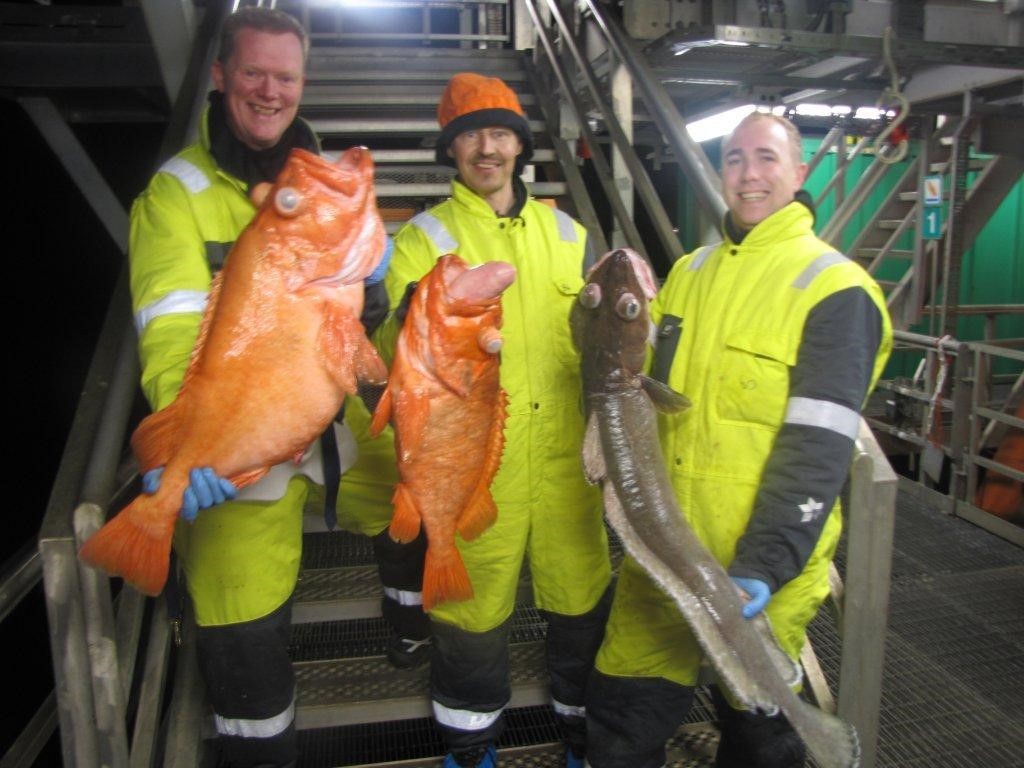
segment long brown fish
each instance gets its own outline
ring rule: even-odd
[[[686,407],[687,401],[668,387],[641,374],[650,324],[646,303],[655,286],[646,265],[634,252],[618,249],[596,264],[570,315],[574,341],[580,351],[588,425],[584,448],[585,471],[592,482],[602,482],[606,516],[629,553],[674,601],[722,681],[745,708],[771,714],[782,710],[822,768],[856,768],[861,754],[854,728],[797,697],[791,688],[800,680],[800,669],[779,647],[763,614],[750,620],[743,618],[739,592],[721,564],[709,553],[685,520],[669,481],[658,437],[655,407],[671,412]],[[638,273],[645,274],[646,291]]]
[[[350,148],[335,163],[299,149],[294,151],[248,227],[240,235],[213,284],[196,346],[177,398],[168,406],[144,419],[131,438],[142,471],[165,465],[158,492],[140,495],[88,540],[79,551],[83,561],[124,579],[146,594],[157,595],[166,581],[172,535],[191,468],[208,466],[240,488],[259,480],[274,464],[300,456],[335,417],[346,394],[356,391],[357,379],[380,384],[386,380],[387,368],[367,339],[359,320],[363,303],[363,281],[381,260],[385,235],[375,204],[372,158],[366,148]]]
[[[490,262],[471,269],[456,254],[447,254],[419,281],[401,330],[387,387],[374,414],[370,434],[377,435],[390,420],[394,429],[400,481],[393,496],[394,512],[389,531],[392,538],[403,543],[413,540],[425,526],[428,541],[422,591],[424,607],[428,610],[441,601],[470,599],[474,592],[455,542],[456,531],[464,540],[473,540],[496,520],[496,510],[489,486],[500,465],[507,398],[499,383],[499,352],[502,345],[500,294],[515,280],[515,267],[504,262]]]

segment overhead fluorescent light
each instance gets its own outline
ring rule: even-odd
[[[724,47],[728,46],[737,47],[749,46],[748,42],[711,39],[704,40],[690,41],[680,43],[674,46],[674,55],[679,56],[697,48]]]
[[[742,105],[711,116],[697,120],[687,125],[687,131],[693,140],[699,143],[726,135],[732,131],[744,117],[756,110],[756,106],[752,104]]]
[[[833,113],[832,107],[825,104],[813,104],[803,103],[795,106],[794,110],[796,115],[815,117],[831,117]]]

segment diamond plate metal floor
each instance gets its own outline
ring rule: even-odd
[[[1024,551],[962,520],[931,510],[915,496],[901,491],[898,501],[877,768],[1024,768],[1024,597]],[[357,620],[298,625],[293,628],[293,651],[299,672],[299,708],[313,706],[311,723],[321,699],[366,698],[372,720],[384,720],[378,709],[422,714],[403,719],[300,730],[301,768],[376,766],[439,767],[443,745],[425,706],[427,670],[397,672],[382,658],[387,629],[378,617]],[[551,713],[546,706],[515,706],[506,711],[507,728],[499,747],[501,768],[553,768],[564,764]],[[711,768],[717,739],[712,712],[702,691],[685,725],[669,745],[668,768]],[[317,534],[304,555],[305,568],[364,567],[373,561],[367,540],[347,534]],[[543,659],[537,655],[544,628],[543,619],[527,605],[514,616],[513,641],[517,684],[537,687]],[[810,638],[833,691],[837,690],[841,645],[832,617],[824,610],[810,626]],[[846,569],[842,545],[836,559],[841,573]],[[375,703],[376,689],[396,687]]]

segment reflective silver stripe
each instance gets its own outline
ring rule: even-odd
[[[578,238],[573,219],[566,213],[558,209],[552,209],[555,216],[560,237],[562,241],[572,243],[578,242]]]
[[[173,291],[140,309],[135,315],[135,323],[137,331],[140,335],[147,324],[157,317],[169,314],[197,312],[202,313],[205,309],[208,299],[208,292],[189,290]]]
[[[551,700],[552,706],[556,714],[571,717],[586,717],[586,708],[583,706],[568,705],[553,698]]]
[[[403,606],[407,606],[422,605],[422,592],[402,590],[389,587],[384,587],[384,592],[385,596]]]
[[[799,289],[805,289],[814,279],[820,272],[833,265],[848,261],[847,257],[838,252],[829,252],[819,256],[805,268],[801,274],[792,282],[792,287]]]
[[[192,163],[180,157],[174,157],[163,164],[158,171],[170,174],[176,178],[193,194],[201,192],[210,186],[210,182],[205,173]]]
[[[832,431],[853,440],[858,434],[860,415],[858,411],[830,401],[799,397],[791,397],[788,402],[784,423],[818,427]]]
[[[496,721],[501,714],[502,708],[491,712],[478,712],[448,708],[434,700],[432,704],[435,719],[442,725],[465,731],[480,731],[486,729]]]
[[[283,712],[270,718],[257,720],[256,719],[226,718],[214,714],[216,732],[221,735],[248,738],[269,738],[284,732],[294,720],[295,712],[295,704],[294,699]]]
[[[443,254],[455,252],[459,244],[450,234],[444,225],[434,216],[428,212],[422,212],[410,219],[411,223],[421,229],[432,241],[439,252]]]
[[[713,245],[705,246],[698,250],[692,260],[688,268],[691,272],[699,269],[710,255],[720,244],[715,244]]]

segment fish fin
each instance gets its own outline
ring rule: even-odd
[[[369,428],[369,433],[371,437],[377,437],[389,423],[391,418],[393,406],[393,397],[390,387],[385,388],[373,413],[372,419]]]
[[[490,421],[490,433],[487,437],[487,448],[480,471],[480,483],[459,519],[457,528],[459,535],[469,543],[498,520],[498,509],[495,505],[494,497],[490,496],[490,486],[502,464],[502,455],[505,451],[505,421],[508,417],[508,392],[499,388],[495,406],[494,418]]]
[[[481,482],[460,517],[457,524],[457,531],[464,540],[470,541],[476,539],[494,523],[497,518],[497,509],[489,488],[489,483]]]
[[[400,483],[396,486],[392,501],[394,510],[389,529],[389,535],[395,542],[408,543],[414,540],[419,534],[421,527],[421,515],[417,509],[412,495],[404,484]]]
[[[234,475],[227,479],[238,489],[255,483],[264,477],[269,471],[270,467],[265,467]]]
[[[784,681],[787,687],[794,688],[803,681],[803,672],[800,663],[789,656],[780,646],[767,616],[762,612],[750,620],[753,624],[756,632],[762,636],[763,644],[778,674]]]
[[[665,383],[640,374],[639,378],[644,390],[659,411],[666,413],[678,413],[691,406],[689,399],[684,395],[672,389]]]
[[[425,557],[422,592],[424,610],[429,610],[438,603],[445,601],[463,601],[473,598],[473,589],[463,561],[457,549],[453,546],[439,556],[435,549],[428,547]]]
[[[476,538],[491,526],[497,518],[497,510],[490,492],[490,486],[500,466],[505,443],[504,427],[507,416],[507,394],[504,389],[499,389],[488,438],[488,445],[480,474],[480,482],[469,503],[458,520],[457,529],[464,540],[472,540]]]
[[[207,341],[214,316],[218,305],[223,283],[223,271],[219,271],[212,279],[208,293],[206,306],[203,313],[196,342],[191,350],[189,364],[185,371],[180,390],[184,391],[195,375],[197,362]]]
[[[392,405],[396,412],[395,421],[396,444],[402,456],[407,457],[416,454],[424,437],[431,414],[431,398],[405,391],[398,394],[397,402]]]
[[[159,466],[166,466],[173,456],[179,440],[178,436],[182,406],[181,401],[175,400],[164,408],[145,417],[131,436],[131,445],[139,463],[140,469],[144,472]]]
[[[156,499],[172,498],[172,493],[153,496],[143,494],[138,497],[88,539],[79,550],[79,558],[85,563],[114,576],[119,576],[142,593],[151,596],[158,596],[166,583],[174,527],[177,517],[176,506],[164,513],[153,506],[160,503]],[[177,496],[180,507],[180,494],[183,489],[179,489]]]
[[[597,421],[597,417],[593,412],[588,416],[582,451],[582,458],[585,477],[590,484],[596,485],[606,476],[607,472],[600,435],[600,429]]]
[[[387,368],[377,351],[366,337],[363,326],[350,310],[344,307],[331,306],[326,310],[324,320],[320,328],[317,343],[325,369],[329,371],[340,388],[347,394],[354,394],[357,390],[357,379],[365,382],[380,384],[387,380]]]
[[[363,334],[352,339],[355,346],[354,357],[356,378],[359,385],[365,386],[382,385],[386,383],[388,375],[387,367],[372,343]]]
[[[783,708],[784,713],[807,747],[816,764],[824,768],[859,768],[861,761],[861,749],[857,732],[854,726],[794,695],[792,704]]]

